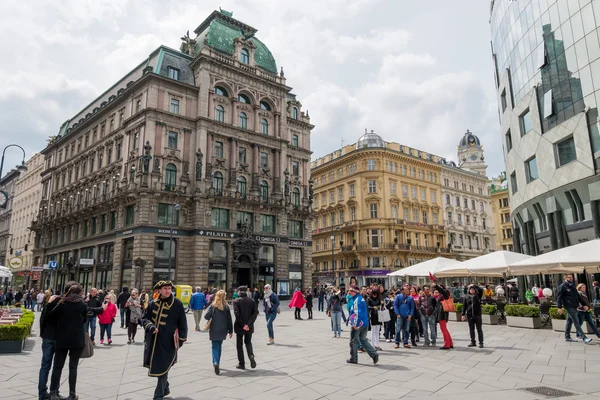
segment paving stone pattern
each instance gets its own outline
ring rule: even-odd
[[[182,349],[178,362],[170,372],[171,398],[180,400],[199,399],[349,399],[420,399],[424,398],[472,400],[509,400],[550,399],[544,395],[521,390],[525,388],[544,386],[574,393],[569,399],[600,399],[600,342],[595,339],[592,345],[564,342],[561,334],[550,330],[533,330],[510,328],[503,326],[484,326],[486,349],[468,348],[468,328],[466,323],[450,323],[449,327],[454,339],[455,350],[447,351],[422,347],[393,350],[393,343],[381,342],[380,363],[374,366],[367,354],[359,354],[359,365],[345,364],[349,354],[348,340],[349,330],[345,329],[341,339],[333,339],[329,320],[324,313],[315,311],[315,320],[296,321],[291,311],[285,305],[275,322],[276,346],[266,346],[267,335],[263,313],[259,317],[254,340],[257,369],[236,370],[235,336],[224,343],[220,377],[214,374],[211,364],[211,351],[207,333],[193,331],[193,317],[188,313],[188,320],[192,329],[187,343]],[[94,358],[81,360],[78,378],[78,392],[81,400],[109,399],[130,400],[151,399],[156,379],[147,377],[147,370],[141,366],[143,349],[141,330],[137,332],[140,343],[126,345],[126,331],[120,329],[117,321],[113,328],[114,342],[111,346],[97,346]],[[29,339],[24,353],[17,355],[0,355],[0,399],[5,400],[36,399],[40,357],[40,338]],[[63,395],[68,393],[68,370],[65,366],[62,377]],[[439,333],[438,343],[443,342]]]

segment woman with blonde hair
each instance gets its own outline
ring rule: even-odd
[[[577,309],[577,314],[579,323],[582,327],[585,320],[599,339],[600,339],[600,332],[597,327],[592,316],[593,307],[589,300],[587,295],[586,286],[584,283],[579,283],[576,288],[578,292],[580,301],[580,305]]]
[[[219,367],[222,349],[222,344],[228,334],[231,339],[233,331],[233,323],[229,306],[227,303],[225,291],[221,290],[216,293],[216,295],[212,303],[207,309],[205,313],[205,319],[209,321],[208,325],[209,335],[209,339],[212,343],[212,361],[215,373],[215,374],[219,375],[220,371]]]

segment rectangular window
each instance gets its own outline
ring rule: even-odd
[[[407,185],[402,185],[402,191],[403,197],[407,198],[408,196],[408,189]]]
[[[423,211],[422,214],[422,220],[424,225],[427,225],[428,222],[427,217],[427,211]]]
[[[462,225],[462,216],[461,214],[457,214],[457,221],[458,225]]]
[[[345,222],[344,215],[344,210],[340,210],[339,213],[339,223],[342,224]]]
[[[170,67],[167,67],[168,76],[170,79],[179,80],[179,69],[174,68],[169,66]]]
[[[507,105],[506,90],[502,90],[504,91],[501,94],[501,102],[502,112],[503,114],[507,107]]]
[[[392,182],[390,186],[391,191],[391,195],[396,195],[396,183],[394,182]]]
[[[329,194],[330,203],[334,203],[335,201],[335,193],[334,191],[330,191]]]
[[[406,221],[410,221],[409,207],[408,209],[408,207],[404,207],[404,220]]]
[[[544,95],[543,114],[544,118],[548,118],[554,114],[553,99],[552,93],[552,89],[548,90]]]
[[[411,189],[412,193],[412,197],[413,199],[417,199],[418,198],[417,195],[417,189],[416,187],[412,187]]]
[[[299,163],[296,161],[292,161],[292,176],[298,177],[299,175]]]
[[[268,167],[268,153],[264,152],[261,152],[260,155],[260,167],[264,169],[267,169]]]
[[[96,234],[97,228],[97,217],[93,217],[91,220],[91,235],[92,235]]]
[[[534,203],[533,206],[535,212],[538,218],[539,222],[539,226],[540,232],[548,230],[547,226],[547,222],[543,211],[539,203]]]
[[[170,112],[172,113],[179,114],[179,100],[171,98],[170,103]]]
[[[370,211],[370,218],[378,218],[377,208],[377,204],[371,204],[369,205]]]
[[[577,159],[573,136],[567,139],[560,142],[556,144],[556,150],[558,162],[559,167],[567,164]]]
[[[376,193],[377,190],[376,185],[376,181],[374,180],[369,180],[368,183],[368,189],[369,193]]]
[[[465,216],[466,220],[466,225],[469,226],[470,224],[470,216],[468,215]]]
[[[239,147],[238,150],[238,163],[241,164],[246,164],[246,148],[242,147]]]
[[[214,228],[229,229],[229,209],[213,208],[211,212],[211,226]]]
[[[101,233],[106,232],[107,222],[107,216],[106,214],[102,214],[100,218],[101,223],[100,230]]]
[[[297,264],[302,264],[302,249],[294,248],[289,248],[288,251],[288,264],[294,264],[299,265]]]
[[[175,204],[158,203],[158,216],[157,223],[163,225],[178,225],[178,210],[175,209]]]
[[[223,158],[224,150],[223,143],[219,141],[215,141],[214,149],[215,151],[215,158],[221,159]]]
[[[510,175],[510,179],[512,194],[513,194],[517,193],[518,189],[517,182],[516,173],[514,172]]]
[[[356,208],[354,207],[350,207],[351,221],[355,221],[356,219]]]
[[[344,200],[343,188],[338,188],[338,201],[340,201]]]
[[[293,135],[292,138],[292,146],[297,147],[299,147],[299,140],[298,135]]]
[[[511,130],[509,129],[505,135],[506,151],[507,153],[511,151],[513,147],[512,142]]]
[[[528,108],[519,118],[521,136],[523,136],[529,132],[532,128],[532,122],[531,113]]]
[[[355,197],[355,184],[350,184],[349,187],[350,197]]]
[[[528,183],[535,180],[539,178],[536,157],[534,157],[525,162],[527,181]]]
[[[475,200],[471,200],[471,209],[474,210],[476,209]]]
[[[391,208],[392,214],[392,218],[397,219],[398,217],[397,207],[396,205],[392,205]]]
[[[253,214],[249,212],[238,211],[236,217],[236,224],[248,223],[249,224],[254,225],[254,223]]]
[[[261,233],[275,233],[275,216],[271,215],[261,215]]]
[[[176,132],[175,132],[172,131],[168,132],[168,138],[167,147],[173,149],[177,149],[178,133]]]
[[[294,238],[300,238],[300,240],[303,236],[302,223],[302,221],[295,221],[292,220],[288,221],[288,236]]]
[[[117,215],[116,211],[112,211],[110,214],[110,230],[112,230],[116,229]],[[77,232],[78,230],[80,228],[77,228]]]
[[[136,100],[136,104],[135,107],[136,113],[140,111],[141,109],[141,98],[139,98]]]
[[[134,223],[134,219],[135,207],[134,205],[130,205],[126,207],[125,214],[125,225],[131,225]]]
[[[432,204],[436,204],[437,202],[437,192],[432,190],[431,191],[431,200]]]
[[[434,225],[438,225],[438,213],[436,212],[434,212],[432,213],[433,217],[433,223]]]
[[[422,188],[421,189],[421,199],[422,201],[426,201],[427,197],[426,199],[426,189]]]
[[[413,222],[418,223],[419,221],[419,213],[417,209],[413,209]]]
[[[375,160],[373,159],[369,159],[368,162],[368,170],[375,170]]]

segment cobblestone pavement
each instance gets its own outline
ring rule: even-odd
[[[450,323],[449,327],[454,339],[455,350],[447,351],[421,347],[393,350],[393,343],[381,342],[380,362],[375,366],[366,354],[359,355],[359,365],[347,365],[349,330],[343,331],[341,340],[332,338],[329,320],[324,313],[315,311],[315,320],[296,321],[286,306],[275,322],[276,345],[268,347],[264,315],[259,316],[253,342],[258,366],[255,370],[240,371],[234,368],[237,362],[234,339],[224,342],[220,377],[214,374],[211,364],[210,343],[206,332],[194,332],[192,314],[187,315],[192,329],[187,344],[182,348],[178,362],[170,372],[171,399],[349,399],[411,399],[433,397],[438,399],[485,400],[550,399],[544,394],[536,394],[521,389],[544,386],[574,394],[567,399],[600,399],[600,342],[595,339],[592,345],[564,342],[561,334],[550,330],[533,330],[510,328],[503,326],[484,326],[486,348],[468,348],[468,328],[466,323]],[[126,332],[115,323],[112,346],[97,346],[94,358],[82,360],[79,367],[78,392],[81,400],[108,399],[130,400],[151,399],[156,379],[147,377],[147,370],[141,366],[143,343],[126,344]],[[17,355],[0,355],[0,400],[36,399],[41,354],[39,337],[28,339],[25,352]],[[63,372],[63,393],[68,392],[66,368]]]

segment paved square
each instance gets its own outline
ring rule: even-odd
[[[291,311],[285,305],[275,322],[276,345],[268,347],[264,315],[258,316],[254,344],[258,368],[241,371],[234,368],[237,363],[234,339],[224,342],[220,377],[213,373],[208,333],[193,332],[193,314],[187,314],[192,331],[179,356],[179,363],[171,370],[170,377],[172,399],[366,399],[411,399],[433,397],[437,399],[486,400],[550,399],[550,397],[519,390],[523,388],[543,386],[575,393],[567,399],[596,399],[600,397],[600,342],[595,340],[593,345],[564,342],[560,333],[549,330],[531,330],[511,328],[504,326],[484,326],[486,349],[468,349],[468,328],[466,323],[450,323],[449,328],[454,340],[455,350],[445,351],[422,347],[394,350],[393,343],[381,343],[380,362],[375,367],[366,354],[359,354],[359,365],[347,365],[349,329],[343,331],[341,339],[333,339],[329,320],[324,313],[315,311],[315,320],[296,321]],[[147,370],[141,366],[143,343],[126,345],[126,331],[119,329],[117,322],[114,326],[114,343],[110,346],[97,346],[94,358],[82,360],[79,368],[78,391],[81,400],[110,399],[128,400],[151,399],[156,379],[147,377]],[[0,355],[0,400],[36,399],[41,340],[36,337],[29,340],[25,352],[18,355]],[[68,393],[68,369],[63,370],[63,394]]]

